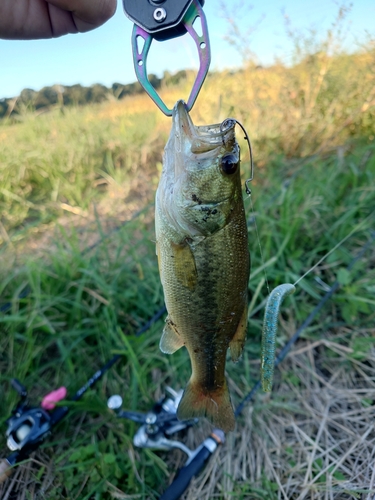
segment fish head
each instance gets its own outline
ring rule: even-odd
[[[164,206],[164,211],[177,229],[188,237],[205,236],[212,234],[223,228],[229,221],[236,206],[242,206],[242,198],[240,174],[240,149],[235,138],[235,120],[229,120],[220,124],[205,126],[195,126],[191,119],[183,101],[178,101],[173,110],[173,123],[171,133],[165,149],[162,178],[158,189],[157,202],[160,206]]]

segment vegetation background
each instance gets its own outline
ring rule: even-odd
[[[375,44],[372,36],[353,54],[343,50],[347,10],[343,7],[323,39],[313,32],[299,32],[287,24],[295,48],[292,65],[258,66],[251,51],[243,51],[243,67],[235,72],[210,73],[191,116],[197,125],[218,122],[232,115],[244,124],[252,140],[256,167],[251,198],[245,198],[252,260],[248,341],[240,364],[227,363],[229,386],[235,406],[259,378],[260,335],[264,302],[269,288],[298,279],[348,235],[352,235],[299,283],[297,293],[283,305],[278,346],[283,346],[336,279],[341,286],[277,371],[272,396],[260,392],[238,420],[237,427],[185,495],[185,499],[373,499],[375,494],[375,433],[374,429],[375,371],[374,229],[375,212]],[[70,414],[38,452],[0,487],[1,499],[157,499],[186,458],[181,452],[166,453],[133,448],[132,440],[136,425],[116,418],[106,407],[106,398],[115,393],[122,394],[125,409],[148,411],[169,384],[176,389],[184,387],[190,370],[186,351],[167,356],[159,352],[158,343],[163,325],[161,319],[139,338],[133,335],[164,304],[154,249],[153,200],[161,169],[162,153],[171,124],[136,87],[124,94],[100,89],[98,102],[87,105],[68,97],[68,89],[60,89],[54,102],[38,106],[43,92],[0,103],[4,112],[0,125],[0,329],[1,450],[6,457],[5,423],[18,398],[9,385],[14,376],[28,385],[30,401],[36,405],[49,390],[65,384],[71,396],[113,353],[122,353],[122,359],[81,402],[74,403]],[[171,104],[189,93],[194,78],[190,71],[158,81],[160,94]],[[204,421],[180,437],[190,446],[198,446],[210,428]],[[249,44],[233,23],[227,39],[242,48]],[[244,181],[249,173],[247,148],[242,141]],[[346,267],[366,244],[367,251],[350,271]]]

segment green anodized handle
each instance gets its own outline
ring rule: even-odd
[[[200,67],[197,76],[186,105],[188,111],[191,110],[207,75],[211,59],[210,46],[207,23],[202,7],[198,0],[194,0],[183,18],[182,23],[186,30],[194,40],[198,50],[200,62]],[[135,24],[133,28],[132,39],[133,61],[136,75],[138,80],[144,89],[165,115],[172,116],[172,109],[168,108],[148,79],[147,68],[147,58],[153,38],[153,36],[141,27]],[[193,25],[198,18],[200,19],[203,33],[199,35]],[[142,39],[143,44],[139,43]]]

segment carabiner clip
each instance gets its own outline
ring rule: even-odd
[[[180,25],[176,28],[184,28],[181,34],[181,29],[176,29],[177,35],[172,35],[171,37],[180,35],[186,31],[191,35],[197,47],[199,56],[200,64],[199,70],[194,84],[186,104],[187,110],[191,110],[196,100],[208,72],[211,60],[210,45],[206,18],[199,0],[192,0],[192,2],[183,16]],[[172,109],[168,108],[148,79],[147,70],[147,57],[153,38],[155,38],[154,33],[150,33],[140,26],[134,23],[132,38],[133,61],[136,75],[138,80],[144,89],[164,114],[168,116],[172,116]],[[201,23],[202,33],[200,36],[193,26],[198,18]],[[143,39],[143,43],[139,43],[139,39]]]

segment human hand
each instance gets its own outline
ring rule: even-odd
[[[103,24],[115,13],[117,0],[0,0],[0,38],[11,39],[30,39],[53,38],[72,33],[85,32],[93,29]]]

